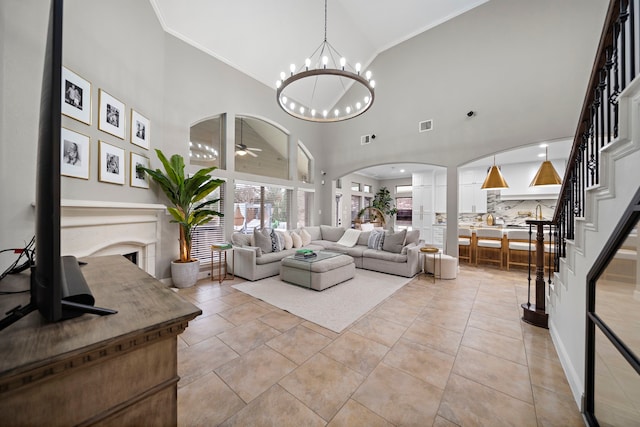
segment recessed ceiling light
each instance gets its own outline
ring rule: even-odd
[[[403,173],[405,172],[405,169],[401,169],[400,172]]]
[[[540,157],[545,157],[545,153],[541,153],[536,156]]]
[[[548,147],[548,144],[544,143],[539,145],[540,148],[544,148]]]

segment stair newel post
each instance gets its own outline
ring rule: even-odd
[[[531,304],[530,301],[521,305],[523,312],[522,320],[535,326],[548,328],[548,316],[545,307],[545,287],[546,285],[544,277],[544,225],[549,225],[553,222],[544,220],[526,220],[527,224],[536,226],[536,270],[535,293],[535,304]]]

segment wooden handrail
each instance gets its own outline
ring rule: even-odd
[[[566,241],[574,239],[575,219],[584,216],[586,190],[600,183],[600,150],[618,138],[619,114],[619,96],[638,73],[640,54],[637,50],[637,37],[636,22],[638,18],[637,5],[634,0],[610,0],[600,39],[583,104],[567,166],[552,220],[557,229],[555,269],[559,264],[559,258],[566,256]]]

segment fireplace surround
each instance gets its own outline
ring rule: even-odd
[[[160,241],[159,215],[167,210],[164,205],[154,204],[77,200],[62,199],[61,204],[61,254],[79,257],[110,255],[123,255],[136,253],[136,264],[150,275],[155,277],[156,268],[156,251]]]

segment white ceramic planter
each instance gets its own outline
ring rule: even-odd
[[[199,261],[197,260],[187,263],[183,263],[172,261],[171,266],[172,281],[174,286],[178,288],[185,288],[193,286],[197,281],[199,270]]]

